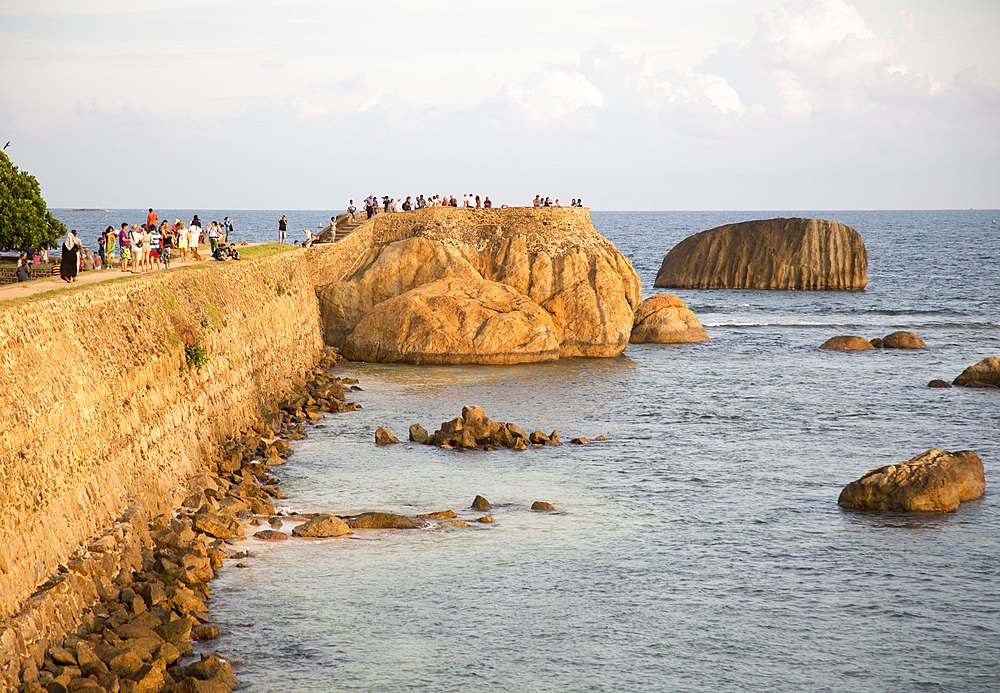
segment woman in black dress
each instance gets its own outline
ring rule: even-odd
[[[76,235],[76,230],[71,230],[68,234],[62,246],[62,255],[60,265],[60,274],[62,279],[67,282],[75,282],[77,276],[79,264],[79,255],[81,247],[81,243]]]

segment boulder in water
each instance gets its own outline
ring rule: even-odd
[[[960,503],[980,497],[986,488],[983,465],[978,455],[973,450],[950,453],[940,449],[930,449],[907,461],[873,470],[844,488],[837,502],[842,506],[854,509],[897,511],[920,511],[951,512],[958,508]]]
[[[418,443],[425,443],[428,441],[429,435],[427,431],[418,423],[414,423],[409,428],[409,440]]]
[[[635,314],[630,340],[633,343],[683,343],[709,341],[709,337],[693,312],[688,309],[684,301],[675,296],[666,293],[656,295],[644,300]]]
[[[378,512],[367,512],[342,518],[348,527],[353,530],[360,529],[417,529],[424,526],[424,522],[409,516]]]
[[[732,224],[705,231],[687,238],[669,251],[658,272],[654,286],[662,288],[824,290],[862,290],[867,284],[867,255],[861,236],[852,228],[836,222],[816,219],[780,218]]]
[[[1000,358],[992,356],[984,359],[976,364],[965,369],[953,382],[954,385],[969,386],[969,382],[976,382],[988,385],[1000,386]]]
[[[820,346],[819,349],[834,350],[874,350],[875,348],[869,341],[857,336],[838,336],[829,339]]]
[[[313,517],[292,530],[292,535],[296,537],[323,538],[334,537],[351,534],[353,533],[350,527],[338,517],[328,514],[322,514]]]
[[[951,384],[943,380],[937,379],[932,379],[928,384],[928,388],[951,388],[952,386]]]
[[[926,348],[925,342],[912,332],[904,331],[896,331],[886,336],[881,339],[882,348],[891,349],[919,349]]]
[[[375,443],[381,445],[400,443],[399,439],[394,436],[385,426],[382,426],[377,429],[375,433]]]
[[[486,499],[482,495],[477,495],[474,499],[471,505],[471,509],[482,511],[493,509],[493,505]]]

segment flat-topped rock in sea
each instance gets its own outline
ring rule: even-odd
[[[867,255],[861,236],[852,228],[836,222],[817,219],[780,218],[730,224],[693,235],[680,242],[666,255],[653,286],[662,288],[820,290],[862,290],[867,284]]]
[[[630,340],[633,343],[684,343],[710,341],[699,320],[680,298],[666,293],[653,296],[644,300],[635,314]]]
[[[845,487],[839,497],[838,504],[847,508],[872,510],[952,512],[958,508],[959,504],[980,497],[985,491],[984,467],[977,453],[970,451],[949,452],[939,449],[930,449],[909,460],[875,469]]]
[[[453,279],[452,287],[486,281],[504,285],[548,314],[556,330],[557,356],[616,356],[626,348],[632,330],[634,313],[641,303],[641,282],[627,258],[593,228],[587,208],[519,208],[495,209],[435,208],[378,216],[337,245],[345,247],[340,252],[357,252],[357,259],[346,272],[318,291],[326,344],[339,348],[345,345],[356,330],[368,331],[372,325],[361,323],[377,306],[429,283]],[[475,351],[461,353],[458,361],[447,361],[444,353],[431,363],[507,363],[493,352],[480,362]],[[398,341],[411,344],[413,353],[424,352],[420,341],[431,335],[424,333],[421,337],[402,335]],[[384,352],[376,348],[373,359],[381,359]],[[360,333],[354,343],[367,338]],[[410,323],[398,325],[409,330]]]

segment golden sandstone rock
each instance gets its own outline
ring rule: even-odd
[[[926,348],[925,342],[912,332],[906,331],[896,331],[882,338],[881,341],[882,348],[893,349],[919,349]]]
[[[984,359],[976,364],[965,369],[953,382],[954,385],[967,386],[971,383],[976,382],[987,385],[1000,386],[1000,358],[992,356]]]
[[[819,349],[834,350],[874,350],[876,347],[862,337],[856,336],[838,336],[829,339],[820,346]]]
[[[654,286],[665,288],[700,288],[707,289],[730,288],[753,289],[862,290],[867,285],[867,255],[861,236],[852,228],[836,222],[816,219],[779,218],[726,225],[690,236],[669,251],[660,268]]]
[[[841,492],[838,503],[842,506],[854,509],[897,511],[922,511],[951,512],[958,508],[960,503],[980,497],[985,491],[984,467],[978,455],[972,451],[948,452],[938,449],[930,449],[909,460],[870,471],[860,479],[849,484]]]
[[[343,353],[350,360],[390,363],[399,362],[419,364],[467,363],[507,364],[555,360],[559,355],[561,333],[548,313],[522,295],[505,285],[480,279],[445,279],[420,286],[408,292],[378,304],[364,316],[344,344]]]
[[[684,301],[677,297],[669,294],[658,294],[643,301],[636,313],[630,339],[631,343],[680,343],[709,341],[707,334],[694,313],[688,309]]]
[[[358,259],[333,282],[318,291],[326,344],[339,348],[352,335],[354,344],[373,341],[365,334],[374,324],[361,322],[376,306],[434,281],[452,280],[448,290],[461,298],[483,293],[490,283],[501,284],[550,316],[557,352],[551,356],[547,346],[529,360],[574,356],[616,356],[627,346],[635,310],[641,302],[641,283],[630,262],[591,226],[589,211],[581,208],[495,209],[436,208],[376,217],[329,252],[337,257],[354,252]],[[452,362],[442,355],[421,363],[524,363],[523,355],[506,361],[499,352],[490,352],[480,361],[475,346]],[[418,339],[399,338],[414,353],[423,352]],[[465,324],[464,320],[439,326],[445,330]],[[463,292],[461,284],[471,287]]]

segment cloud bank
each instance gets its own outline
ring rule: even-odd
[[[456,80],[422,68],[417,58],[404,55],[375,78],[348,58],[247,47],[241,55],[218,49],[198,61],[168,59],[156,49],[135,56],[93,57],[93,79],[112,74],[117,88],[60,100],[48,95],[32,105],[25,86],[0,99],[0,115],[29,146],[33,161],[19,163],[37,173],[55,204],[79,205],[335,208],[371,192],[394,194],[481,192],[508,204],[525,204],[536,192],[564,198],[581,196],[601,209],[805,209],[1000,206],[1000,86],[971,66],[953,76],[929,74],[908,66],[906,57],[920,22],[915,14],[901,13],[894,35],[878,35],[856,6],[841,0],[791,1],[762,13],[747,39],[711,47],[697,65],[659,65],[624,41],[601,41],[577,52],[575,60],[544,62],[517,79],[477,81],[458,70]]]

